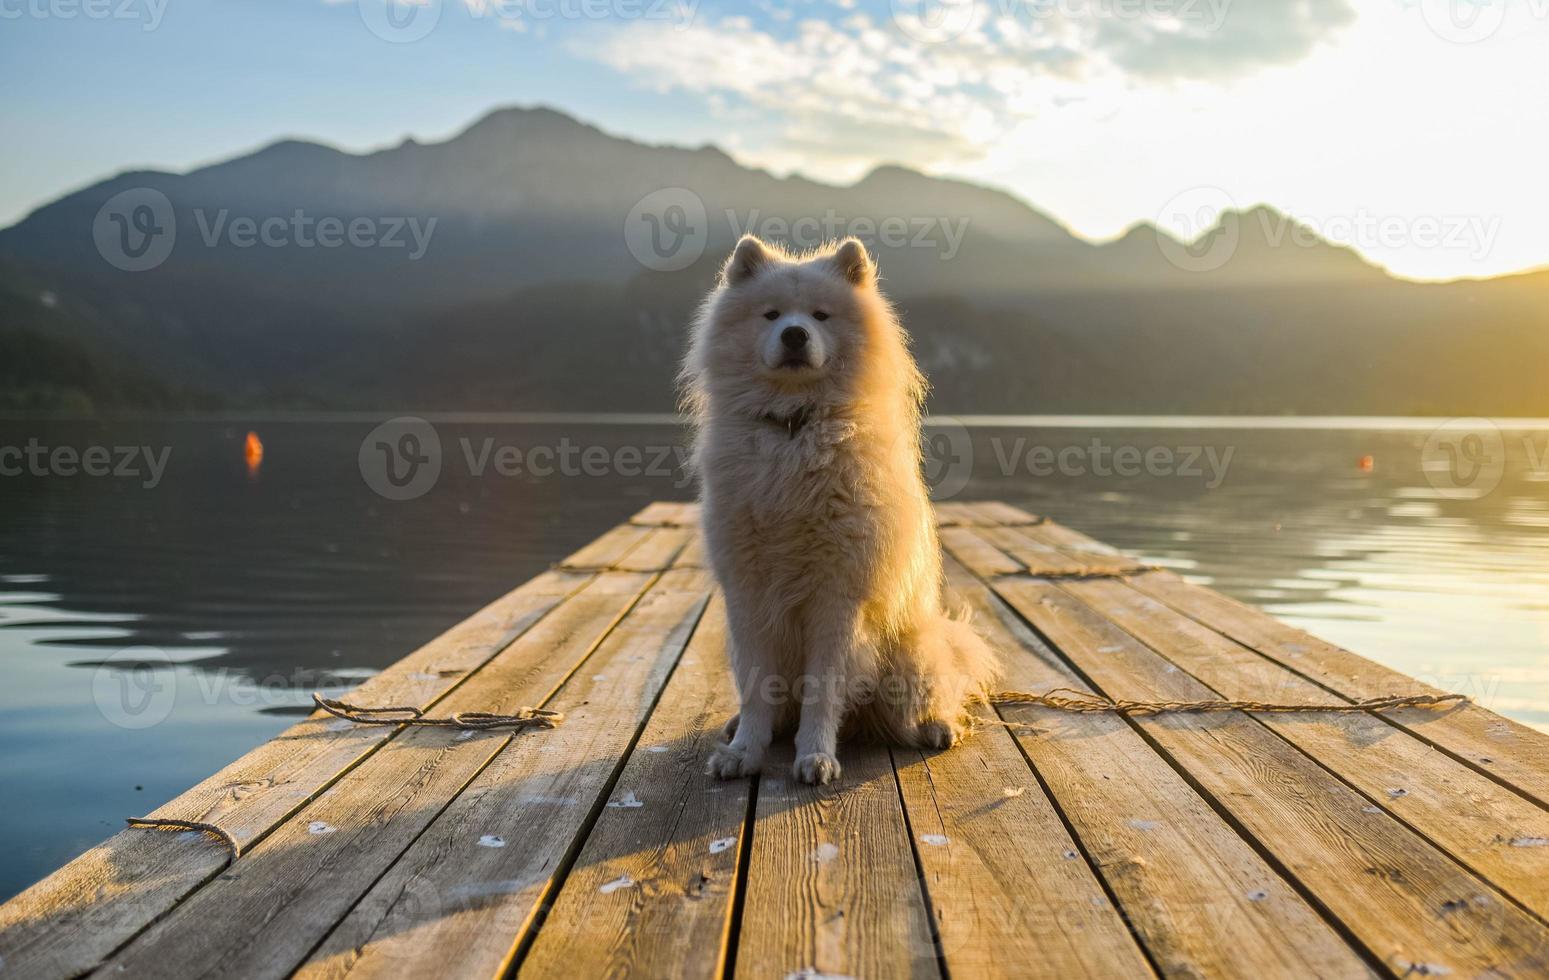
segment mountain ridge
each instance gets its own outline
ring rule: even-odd
[[[39,314],[37,329],[134,370],[187,383],[233,404],[344,407],[428,399],[443,408],[668,409],[685,324],[744,226],[776,238],[807,228],[869,237],[891,298],[903,309],[944,411],[1166,410],[1406,414],[1418,405],[1465,413],[1507,410],[1549,415],[1549,405],[1525,368],[1549,342],[1540,291],[1549,278],[1479,280],[1458,288],[1400,280],[1352,249],[1325,241],[1267,203],[1228,211],[1192,243],[1140,221],[1114,240],[1090,242],[1014,193],[883,163],[848,185],[744,167],[718,148],[655,145],[619,137],[546,106],[494,109],[442,142],[407,141],[361,153],[292,137],[182,173],[131,169],[56,199],[0,233],[0,269],[39,283],[81,315]],[[145,272],[122,271],[92,231],[106,202],[134,187],[162,192],[171,209],[152,224],[175,231],[165,259]],[[378,236],[369,243],[324,248],[286,220],[363,220]],[[275,223],[279,240],[266,245],[234,233],[238,221]],[[407,239],[388,247],[389,227]]]

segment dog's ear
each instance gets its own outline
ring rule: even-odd
[[[842,277],[854,286],[863,287],[871,284],[875,278],[875,267],[864,245],[857,238],[851,237],[841,242],[831,257],[831,262]]]
[[[768,264],[772,261],[775,255],[756,237],[750,234],[742,236],[722,270],[722,279],[726,284],[736,286],[751,279]]]

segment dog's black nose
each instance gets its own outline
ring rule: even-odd
[[[787,350],[798,351],[805,347],[809,339],[808,332],[804,328],[797,326],[789,326],[782,331],[780,338],[783,345]]]

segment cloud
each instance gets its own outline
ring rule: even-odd
[[[701,14],[688,24],[612,24],[574,37],[572,52],[611,67],[641,85],[698,96],[742,133],[742,140],[767,163],[783,153],[829,175],[841,175],[885,156],[925,167],[980,159],[1005,134],[1060,108],[1103,100],[1119,105],[1134,86],[1228,79],[1262,67],[1295,62],[1354,18],[1348,0],[1250,0],[1197,0],[890,0],[881,18],[846,7],[847,2],[804,6],[798,19]]]

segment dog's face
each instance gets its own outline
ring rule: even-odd
[[[739,242],[723,271],[723,286],[701,337],[701,369],[712,378],[766,387],[773,394],[812,396],[841,389],[846,375],[863,356],[878,302],[874,269],[862,243],[849,238],[832,251],[801,259],[788,257],[748,235]]]

